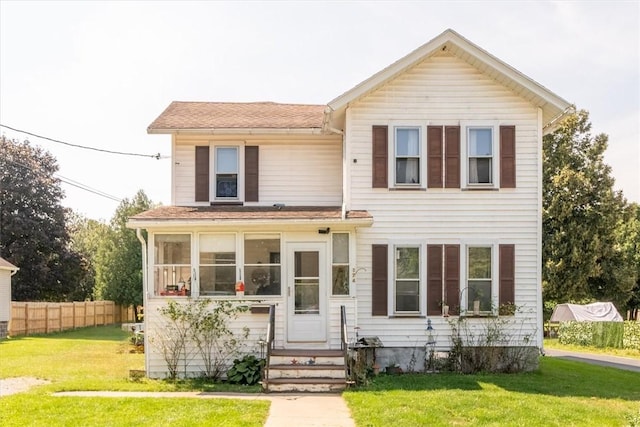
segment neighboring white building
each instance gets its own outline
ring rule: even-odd
[[[8,326],[11,319],[11,277],[20,269],[4,259],[0,257],[0,339],[8,337]]]
[[[341,349],[340,306],[346,307],[348,332],[352,341],[356,325],[360,336],[378,336],[385,347],[378,352],[381,359],[404,355],[405,364],[412,348],[425,346],[427,319],[431,320],[439,349],[449,347],[450,328],[442,306],[453,316],[474,312],[473,301],[480,300],[479,315],[495,313],[495,307],[508,303],[522,307],[523,332],[535,335],[530,345],[542,347],[541,255],[542,137],[570,107],[569,103],[450,29],[324,106],[264,103],[173,102],[148,128],[148,133],[172,135],[172,204],[131,217],[129,227],[147,231],[145,281],[145,333],[151,333],[158,321],[157,309],[170,299],[203,298],[236,298],[234,287],[237,281],[245,281],[245,300],[275,305],[275,349]],[[267,316],[255,313],[242,316],[241,323],[251,328],[253,341],[265,336]],[[149,376],[164,376],[167,368],[160,354],[147,346],[147,371]],[[198,362],[190,364],[193,375],[198,373]]]

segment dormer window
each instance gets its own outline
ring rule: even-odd
[[[239,170],[238,147],[216,147],[215,152],[215,199],[238,199],[238,176]]]

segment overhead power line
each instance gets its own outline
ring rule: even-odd
[[[118,202],[122,202],[122,199],[104,192],[100,190],[93,188],[74,180],[60,175],[55,172],[54,176],[64,183],[78,188],[92,193],[99,196]],[[14,164],[19,166],[33,171],[33,167],[24,164],[8,158],[4,160],[6,160]]]
[[[150,155],[148,154],[132,153],[115,151],[80,145],[67,142],[51,138],[26,131],[17,129],[6,125],[0,124],[0,128],[1,127],[20,133],[21,133],[42,139],[61,144],[77,148],[112,154],[131,156],[144,157],[154,158],[158,160],[160,159],[169,158],[169,156],[163,156],[159,153]]]

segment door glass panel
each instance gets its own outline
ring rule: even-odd
[[[294,310],[295,314],[319,314],[319,253],[316,251],[296,251],[294,255],[295,260],[294,295]]]

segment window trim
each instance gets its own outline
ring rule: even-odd
[[[460,169],[461,176],[461,187],[467,189],[497,189],[500,185],[500,134],[499,123],[494,121],[468,121],[460,123],[461,131],[461,163],[464,162]],[[491,146],[492,150],[491,161],[491,183],[469,183],[469,169],[470,153],[469,155],[470,131],[474,129],[490,129],[492,133],[491,138]],[[485,156],[479,156],[476,158],[488,158]]]
[[[491,292],[490,300],[491,310],[481,310],[479,315],[492,315],[497,313],[497,306],[499,299],[499,246],[498,242],[490,240],[485,240],[481,241],[469,241],[460,245],[460,291],[461,299],[460,316],[468,316],[473,315],[473,307],[468,307],[468,302],[470,290],[469,281],[469,248],[491,248],[491,282],[490,286]]]
[[[209,197],[211,202],[243,202],[245,198],[245,175],[244,164],[245,160],[244,147],[244,143],[215,141],[210,143],[210,149],[212,154],[210,154],[210,193]],[[217,166],[217,162],[218,148],[235,148],[237,151],[237,178],[236,182],[237,190],[237,197],[217,197],[217,178],[218,174],[216,166]]]
[[[390,188],[405,189],[426,189],[426,181],[427,177],[426,172],[427,168],[426,139],[426,125],[422,123],[410,122],[393,122],[388,124],[388,151],[389,155],[388,168],[388,176],[393,179],[389,186]],[[418,129],[418,147],[419,153],[417,157],[419,162],[419,183],[397,183],[397,158],[396,142],[397,130],[403,129]],[[412,157],[403,156],[403,158],[416,158]]]
[[[424,316],[426,308],[425,306],[426,284],[425,248],[423,243],[402,242],[388,245],[390,253],[388,259],[388,271],[391,272],[390,279],[392,286],[389,286],[390,295],[388,299],[389,306],[388,311],[392,317],[398,317],[407,316],[411,317],[420,316]],[[397,298],[396,285],[398,280],[397,276],[396,251],[401,248],[414,248],[418,249],[418,259],[419,263],[418,270],[418,311],[399,311],[396,309],[397,305]]]

